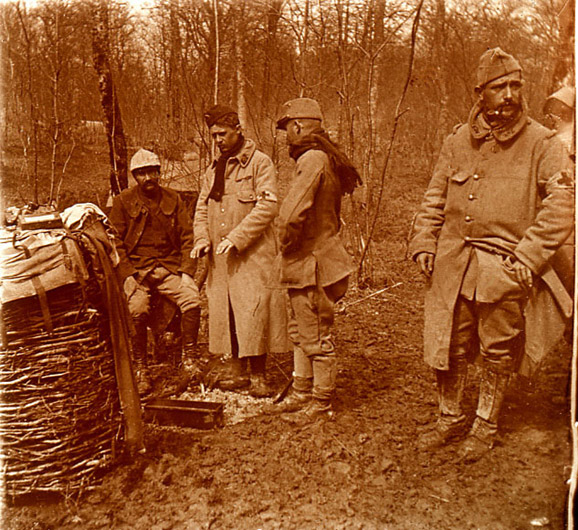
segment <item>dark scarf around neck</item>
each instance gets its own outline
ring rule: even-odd
[[[244,137],[241,133],[238,140],[229,152],[223,154],[216,160],[215,169],[215,177],[214,182],[208,197],[218,202],[221,201],[225,187],[225,171],[228,159],[237,155],[243,146],[245,141]]]
[[[349,159],[338,147],[335,143],[331,141],[327,133],[323,129],[318,128],[289,147],[289,154],[295,160],[310,149],[320,150],[326,153],[330,161],[333,170],[340,180],[342,194],[351,194],[357,186],[361,185],[362,181],[358,172]]]

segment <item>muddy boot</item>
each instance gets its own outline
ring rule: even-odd
[[[330,400],[313,398],[299,411],[293,414],[287,414],[283,416],[283,419],[298,426],[303,426],[318,422],[323,422],[329,420],[333,417],[333,412]]]
[[[467,377],[467,365],[465,361],[456,364],[453,371],[446,371],[436,370],[440,407],[440,415],[433,429],[424,433],[419,437],[417,445],[420,450],[434,450],[466,435],[467,429],[466,418],[461,409],[461,400]]]
[[[417,445],[420,450],[427,451],[435,450],[450,443],[458,440],[462,438],[466,435],[467,431],[466,417],[464,415],[459,417],[454,417],[440,416],[437,421],[433,429],[420,435],[418,439]]]
[[[275,392],[267,382],[266,378],[264,373],[259,373],[253,374],[253,372],[250,376],[250,383],[249,394],[254,397],[259,398],[264,398],[273,396]]]
[[[299,378],[294,377],[294,382],[292,387],[286,397],[279,403],[273,403],[265,405],[262,410],[266,414],[277,414],[298,412],[307,406],[312,399],[312,394],[311,389],[312,383],[311,379]],[[302,384],[299,386],[299,379],[302,379]],[[298,388],[303,388],[303,390],[299,390]]]
[[[195,308],[190,309],[182,313],[181,318],[182,342],[182,365],[187,369],[191,369],[196,368],[196,363],[198,355],[197,345],[198,335],[200,324],[201,310],[200,306]]]
[[[498,418],[508,385],[509,373],[497,373],[484,366],[482,373],[476,419],[470,431],[458,451],[458,460],[465,463],[471,463],[480,459],[493,448],[496,440],[498,427]]]
[[[147,338],[147,323],[139,319],[135,319],[134,324],[135,334],[132,338],[132,350],[137,386],[140,395],[144,395],[150,393],[152,387],[148,371],[147,354],[148,356],[147,347],[148,343]]]
[[[254,397],[261,398],[271,397],[275,392],[268,384],[266,380],[266,354],[252,357],[250,357],[249,361],[251,369],[249,394]]]
[[[229,361],[231,368],[230,373],[225,377],[218,381],[218,388],[225,391],[237,391],[245,389],[251,384],[249,376],[247,372],[247,366],[246,359],[233,358]]]

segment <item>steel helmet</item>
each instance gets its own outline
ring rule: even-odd
[[[573,87],[565,86],[560,89],[552,94],[547,98],[547,102],[554,100],[559,101],[572,110],[575,106],[575,88]]]
[[[130,165],[130,171],[132,172],[139,168],[152,167],[156,167],[160,168],[161,165],[159,157],[154,153],[148,150],[141,148],[134,154],[131,160]]]

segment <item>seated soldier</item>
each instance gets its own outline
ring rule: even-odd
[[[193,279],[196,263],[190,256],[194,240],[192,222],[184,202],[175,191],[160,186],[160,160],[156,154],[141,148],[131,159],[130,170],[138,185],[124,190],[114,198],[110,218],[120,237],[118,274],[123,283],[135,329],[133,340],[133,359],[136,365],[139,392],[144,393],[150,391],[150,382],[146,364],[147,348],[147,321],[150,309],[150,295],[153,290],[175,303],[181,311],[182,345],[182,359],[185,369],[193,367],[200,319],[200,301],[198,288]]]

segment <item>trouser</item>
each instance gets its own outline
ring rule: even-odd
[[[496,373],[510,373],[523,344],[524,320],[523,312],[525,301],[525,297],[507,299],[494,303],[481,303],[459,296],[454,311],[450,351],[450,360],[458,362],[462,359],[466,359],[473,345],[478,344],[483,364]]]
[[[461,421],[463,417],[461,406],[461,397],[465,384],[467,372],[467,360],[473,345],[479,344],[479,349],[482,359],[482,372],[477,413],[478,418],[497,428],[498,417],[507,386],[509,376],[523,343],[524,320],[523,311],[525,300],[522,296],[503,300],[495,303],[480,303],[460,296],[455,305],[450,346],[450,369],[446,371],[437,370],[438,388],[440,399],[440,415],[450,421]]]
[[[294,345],[294,381],[293,386],[296,391],[307,392],[312,390],[314,398],[321,400],[330,400],[335,389],[336,384],[337,366],[334,342],[330,331],[334,321],[334,304],[346,293],[348,278],[344,279],[327,287],[312,286],[300,289],[288,289],[290,305],[289,336]]]
[[[139,271],[138,276],[139,287],[129,296],[128,301],[129,310],[135,325],[135,336],[133,340],[133,348],[135,359],[140,358],[146,365],[146,322],[149,317],[151,291],[154,290],[161,295],[167,298],[178,306],[181,312],[182,338],[184,348],[192,350],[196,345],[200,319],[200,296],[197,286],[193,281],[183,282],[181,276],[173,274],[161,265],[149,271]]]
[[[180,275],[173,274],[162,266],[158,266],[148,272],[144,271],[138,273],[139,288],[128,299],[129,310],[133,319],[143,317],[148,314],[150,306],[150,294],[152,289],[167,298],[177,305],[182,313],[194,308],[200,307],[200,297],[198,289],[194,282],[189,282],[183,283]]]

